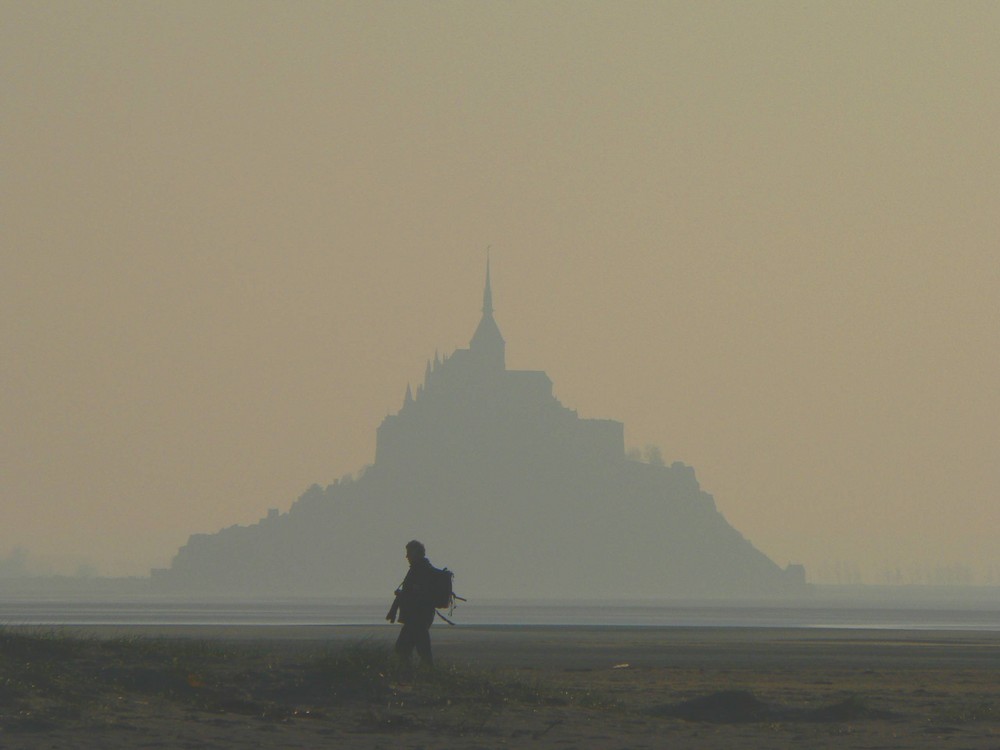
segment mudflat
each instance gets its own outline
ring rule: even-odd
[[[433,672],[402,669],[390,656],[395,626],[231,627],[191,626],[70,627],[53,630],[8,627],[0,632],[0,748],[500,748],[1000,748],[1000,633],[831,629],[435,626],[432,631],[437,667]]]

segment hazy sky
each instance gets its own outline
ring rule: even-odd
[[[22,547],[39,567],[137,574],[167,563],[189,534],[257,520],[270,506],[285,510],[305,488],[358,470],[373,459],[375,427],[422,377],[426,358],[467,345],[478,321],[486,246],[492,245],[494,300],[510,368],[547,370],[561,401],[582,415],[623,420],[627,446],[659,445],[666,460],[690,463],[729,521],[778,563],[803,562],[815,581],[849,560],[876,581],[886,569],[961,565],[1000,578],[1000,3],[488,3],[13,2],[0,5],[0,558]]]

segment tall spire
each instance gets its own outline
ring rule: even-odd
[[[505,370],[505,343],[493,315],[492,293],[490,273],[490,261],[488,253],[487,258],[486,279],[484,288],[482,317],[470,344],[470,349],[477,360],[492,370]]]
[[[492,316],[493,312],[492,295],[490,273],[490,262],[489,249],[487,249],[487,257],[486,276],[483,299],[483,307],[482,312],[486,315]]]

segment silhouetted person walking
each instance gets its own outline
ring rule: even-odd
[[[436,614],[432,596],[432,581],[434,570],[426,556],[425,547],[421,542],[413,540],[406,544],[406,557],[410,566],[403,582],[395,592],[395,600],[385,618],[390,622],[398,620],[403,624],[395,645],[395,650],[404,663],[409,664],[415,649],[425,667],[433,667],[429,630]]]

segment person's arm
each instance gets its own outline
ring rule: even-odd
[[[399,599],[398,594],[393,602],[393,603],[385,618],[389,623],[395,623],[398,611],[399,605]]]
[[[413,569],[411,568],[407,573],[403,581],[394,593],[395,597],[392,605],[385,619],[391,623],[395,622],[401,602],[408,601],[411,597],[413,589]]]
[[[396,591],[397,599],[406,604],[410,604],[419,593],[420,586],[418,579],[418,572],[415,567],[411,567],[408,571],[401,585]]]

